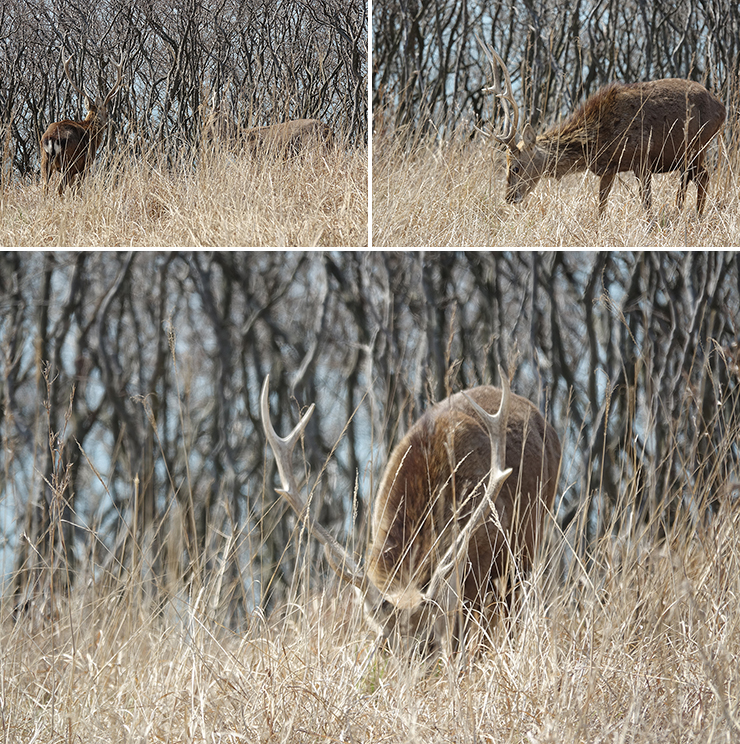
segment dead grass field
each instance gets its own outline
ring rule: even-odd
[[[222,150],[205,157],[183,155],[179,162],[169,162],[160,152],[137,158],[122,156],[107,165],[98,160],[79,192],[60,198],[53,192],[46,198],[39,180],[7,184],[0,199],[0,242],[7,246],[57,247],[62,246],[248,246],[261,247],[366,246],[368,241],[367,150],[338,149],[328,154],[313,152],[288,161],[273,159],[253,160],[245,154]]]
[[[138,742],[232,742],[306,744],[342,742],[404,744],[488,744],[510,742],[533,744],[734,742],[740,740],[740,528],[737,506],[727,502],[722,513],[709,526],[680,530],[661,546],[646,535],[607,537],[595,548],[589,570],[568,551],[566,538],[553,536],[528,585],[514,621],[495,625],[487,643],[463,657],[439,661],[431,667],[381,648],[373,657],[373,634],[362,622],[351,591],[297,594],[282,614],[267,618],[255,611],[238,634],[225,630],[229,619],[225,601],[238,590],[216,576],[204,585],[175,590],[158,610],[148,600],[141,565],[113,585],[89,575],[68,600],[48,589],[17,616],[7,594],[0,607],[0,741],[5,742]],[[223,542],[213,562],[224,566],[244,535]]]
[[[693,183],[689,186],[685,208],[680,214],[674,205],[679,174],[653,176],[654,225],[646,219],[640,204],[638,182],[632,173],[621,174],[615,182],[603,221],[597,219],[598,177],[588,173],[566,176],[560,181],[543,178],[521,205],[509,205],[504,202],[505,177],[504,156],[488,143],[421,143],[404,148],[398,141],[375,137],[373,144],[373,244],[377,247],[404,246],[494,247],[501,246],[651,246],[658,247],[681,246],[719,247],[740,245],[740,205],[738,197],[738,165],[720,157],[719,166],[710,166],[709,204],[701,221],[695,217],[696,189]]]

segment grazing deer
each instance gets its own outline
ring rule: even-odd
[[[250,128],[243,130],[243,138],[252,155],[275,154],[287,157],[296,155],[313,147],[322,146],[328,149],[333,141],[333,135],[329,126],[315,119],[298,119],[272,125]]]
[[[726,116],[725,106],[700,83],[681,79],[666,79],[628,84],[609,84],[590,97],[565,121],[537,136],[529,123],[522,130],[522,143],[516,144],[519,110],[513,96],[508,70],[498,54],[479,40],[489,59],[493,72],[493,85],[483,90],[496,94],[502,102],[505,118],[501,134],[493,135],[507,150],[507,203],[520,203],[544,175],[559,179],[567,174],[589,170],[600,177],[599,194],[599,216],[603,215],[610,190],[617,173],[632,170],[639,180],[642,205],[649,214],[652,202],[651,183],[652,173],[680,171],[681,177],[676,200],[679,210],[683,207],[688,181],[695,181],[697,188],[697,214],[702,215],[706,198],[709,175],[704,165],[706,147],[722,126]],[[499,68],[504,72],[505,88],[501,86]]]
[[[50,124],[40,139],[41,153],[41,172],[44,183],[44,192],[48,193],[50,176],[56,171],[60,172],[59,196],[68,185],[80,182],[93,159],[102,140],[107,122],[107,106],[122,84],[123,56],[120,62],[114,65],[117,73],[116,82],[104,99],[98,98],[94,101],[76,85],[69,71],[71,56],[62,63],[65,73],[72,87],[80,96],[84,97],[88,111],[87,115],[83,121],[64,120]]]
[[[510,598],[506,585],[529,570],[546,512],[554,500],[560,460],[560,446],[557,434],[528,399],[511,394],[507,376],[501,371],[502,389],[486,385],[453,395],[430,408],[412,427],[391,454],[377,493],[372,516],[372,533],[363,570],[333,536],[311,518],[292,471],[292,453],[313,412],[313,404],[286,439],[276,435],[269,417],[269,376],[264,382],[261,398],[261,414],[266,437],[274,453],[282,485],[280,492],[322,545],[329,564],[342,579],[358,587],[363,594],[366,614],[381,635],[420,640],[433,651],[448,650],[461,641],[471,611],[484,618],[491,606]]]
[[[203,122],[202,131],[203,143],[210,144],[218,142],[231,146],[235,143],[242,142],[253,157],[271,154],[284,157],[291,157],[317,146],[330,147],[333,141],[333,134],[329,126],[315,119],[298,119],[272,125],[248,128],[242,128],[234,120],[220,105],[210,105],[211,110],[209,114],[205,114],[207,105],[201,104],[201,114]]]

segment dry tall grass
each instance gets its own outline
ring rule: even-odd
[[[222,568],[200,586],[195,579],[187,589],[159,586],[160,597],[170,597],[156,608],[147,598],[146,561],[114,581],[90,565],[69,600],[49,588],[18,614],[7,595],[0,606],[0,741],[5,742],[253,742],[299,744],[330,742],[477,744],[497,742],[579,744],[586,742],[731,742],[740,740],[740,512],[727,498],[718,517],[700,527],[685,519],[663,543],[655,542],[653,524],[628,536],[608,527],[588,558],[574,559],[569,546],[577,544],[576,536],[553,534],[537,565],[513,622],[495,625],[487,644],[462,658],[438,661],[430,670],[418,661],[381,649],[372,656],[373,640],[348,589],[297,595],[281,614],[268,618],[256,611],[237,635],[228,630],[227,600],[242,589],[226,586],[224,566],[237,558],[242,537],[224,540],[209,560]]]
[[[0,243],[45,247],[89,245],[110,246],[244,246],[267,247],[306,246],[366,246],[368,241],[367,150],[338,148],[328,154],[315,151],[287,161],[276,159],[253,160],[245,153],[237,153],[224,149],[201,157],[185,154],[174,164],[157,151],[140,158],[122,154],[110,163],[98,161],[78,192],[59,198],[53,191],[47,198],[39,181],[8,183],[0,200]]]
[[[740,201],[738,195],[738,163],[721,155],[717,168],[709,157],[710,179],[708,207],[702,220],[695,219],[696,188],[690,184],[684,209],[680,214],[674,205],[678,182],[677,173],[653,176],[654,225],[645,216],[640,204],[638,182],[632,173],[620,174],[614,184],[603,221],[597,218],[598,178],[589,173],[566,176],[560,181],[544,178],[520,206],[504,203],[505,175],[504,156],[490,143],[441,142],[404,145],[402,141],[380,136],[373,140],[373,243],[376,247],[397,246],[626,246],[727,246],[740,244]]]

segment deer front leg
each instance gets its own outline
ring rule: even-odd
[[[646,213],[650,214],[652,203],[652,173],[648,170],[641,172],[635,172],[640,182],[640,193],[642,205]]]

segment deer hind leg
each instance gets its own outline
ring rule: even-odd
[[[59,169],[60,177],[57,192],[60,197],[61,197],[65,189],[69,185],[70,179],[70,169],[68,165],[63,161],[61,161]]]
[[[709,174],[702,164],[698,166],[694,175],[693,178],[697,186],[697,213],[700,218],[702,216],[707,194],[707,189],[709,178]]]
[[[66,164],[62,171],[63,176],[60,182],[59,194],[61,196],[63,188],[69,191],[74,195],[78,193],[79,188],[79,184],[82,176],[82,172],[74,161],[72,164]]]
[[[702,160],[697,160],[681,173],[681,178],[676,198],[676,205],[680,211],[684,206],[685,196],[689,181],[693,180],[696,184],[697,188],[697,215],[702,215],[706,199],[709,174],[703,164]]]
[[[616,173],[608,173],[601,176],[599,187],[599,204],[598,211],[599,217],[602,217],[604,213],[608,196],[610,192]]]
[[[47,143],[42,145],[41,160],[41,174],[44,187],[44,194],[49,194],[50,182],[52,175],[55,171],[60,171],[60,157],[55,151],[53,143]]]
[[[678,189],[676,197],[676,205],[678,210],[681,211],[684,205],[686,191],[690,180],[692,180],[692,173],[691,168],[681,171],[681,175]]]
[[[70,183],[74,194],[78,194],[81,186],[85,171],[76,167],[70,175]]]
[[[85,174],[85,161],[78,157],[70,162],[66,163],[62,173],[64,173],[63,182],[64,188],[70,191],[73,195],[77,195],[80,189],[81,183]]]

